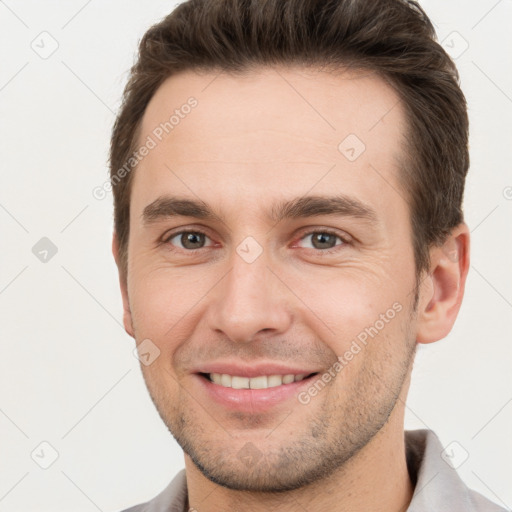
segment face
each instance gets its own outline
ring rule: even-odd
[[[292,489],[327,476],[361,451],[393,415],[400,414],[403,404],[397,398],[404,389],[415,348],[415,271],[409,210],[398,182],[399,161],[406,132],[404,112],[393,89],[373,73],[350,71],[335,74],[292,67],[276,69],[262,68],[244,76],[188,72],[170,78],[158,89],[145,112],[139,142],[151,147],[134,172],[131,197],[127,284],[124,291],[126,328],[135,338],[143,355],[141,366],[146,383],[160,416],[192,462],[208,479],[233,489],[274,491]]]

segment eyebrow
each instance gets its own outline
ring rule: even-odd
[[[268,220],[274,223],[278,223],[283,220],[305,218],[324,215],[335,215],[358,218],[370,222],[377,222],[377,214],[371,207],[352,197],[342,194],[334,196],[327,196],[319,195],[298,197],[290,200],[278,201],[273,204],[267,215]],[[204,202],[181,197],[169,196],[161,196],[144,208],[142,215],[143,224],[148,225],[163,220],[178,216],[190,217],[207,220],[220,220],[225,223],[223,216],[216,212]]]

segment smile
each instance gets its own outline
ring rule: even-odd
[[[275,375],[262,375],[250,378],[248,377],[216,373],[210,373],[208,374],[201,374],[212,382],[223,387],[238,389],[265,389],[291,383],[300,381],[314,374],[297,374]]]

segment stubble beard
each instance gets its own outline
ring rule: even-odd
[[[410,373],[417,345],[412,335],[413,320],[418,301],[416,293],[410,313],[402,328],[402,340],[394,340],[402,344],[401,351],[393,354],[387,353],[378,360],[366,357],[357,376],[341,390],[332,387],[327,406],[321,409],[316,406],[316,414],[308,416],[308,407],[298,403],[294,406],[305,413],[302,417],[308,417],[304,425],[292,425],[294,435],[282,435],[280,443],[272,451],[265,448],[265,436],[260,436],[251,443],[260,455],[253,464],[247,465],[239,454],[243,446],[236,442],[240,432],[231,432],[227,429],[217,427],[215,417],[205,424],[204,411],[186,389],[180,389],[174,401],[149,368],[141,366],[148,391],[162,420],[183,450],[206,478],[219,485],[233,490],[270,493],[278,493],[298,489],[323,479],[344,468],[375,436],[386,423],[397,405],[403,387]],[[285,419],[283,424],[274,426],[275,430],[272,434],[274,442],[285,424]],[[212,439],[209,424],[216,428],[217,439]],[[254,418],[255,427],[259,418]],[[322,400],[321,395],[314,400]]]

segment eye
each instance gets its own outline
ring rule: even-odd
[[[338,252],[336,251],[340,250],[335,248],[350,243],[338,234],[334,232],[327,230],[318,230],[316,231],[310,232],[303,236],[302,236],[300,240],[305,240],[310,239],[312,247],[306,247],[326,253]],[[341,243],[337,243],[338,239]]]
[[[177,248],[185,250],[196,250],[205,247],[205,240],[210,238],[206,234],[200,231],[181,231],[183,232],[174,233],[170,235],[163,240],[163,243],[169,244],[175,247],[177,243],[182,244]],[[177,240],[174,242],[175,238]]]
[[[350,243],[348,237],[343,237],[337,233],[332,231],[323,229],[324,230],[317,230],[307,233],[300,238],[300,241],[310,239],[310,247],[306,247],[322,253],[330,253],[337,252],[341,246],[345,245]],[[206,245],[207,240],[211,240],[204,232],[195,230],[196,231],[182,231],[168,235],[162,241],[162,243],[170,245],[172,249],[176,249],[190,252],[215,245],[212,243]]]

